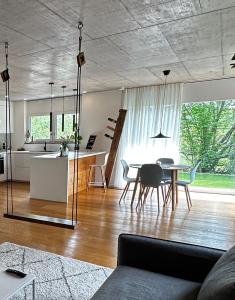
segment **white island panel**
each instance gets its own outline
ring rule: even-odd
[[[30,181],[30,198],[40,199],[54,201],[63,202],[67,202],[68,176],[68,159],[64,158],[48,159],[46,155],[44,159],[41,155],[40,159],[37,157],[32,158],[31,162]]]
[[[37,199],[61,202],[68,202],[68,196],[71,195],[71,182],[73,174],[73,161],[75,157],[73,152],[69,152],[68,157],[59,157],[57,153],[33,157],[31,160],[30,177],[30,198]],[[89,169],[89,161],[93,162],[102,160],[102,155],[104,158],[105,152],[79,152],[78,158],[79,164],[78,174],[83,178],[79,178],[79,182],[83,187],[86,180],[86,175]]]

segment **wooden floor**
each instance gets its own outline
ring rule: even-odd
[[[235,244],[235,196],[212,195],[208,201],[204,194],[196,193],[192,194],[193,198],[193,209],[188,213],[184,193],[180,194],[180,203],[173,213],[170,208],[163,209],[158,213],[155,198],[149,199],[144,210],[138,214],[135,209],[131,210],[130,201],[131,194],[128,195],[126,201],[119,206],[118,201],[121,194],[120,190],[108,190],[106,194],[100,189],[92,189],[88,192],[82,192],[79,196],[79,224],[76,230],[65,229],[3,218],[6,205],[6,197],[5,184],[0,184],[0,243],[7,241],[72,257],[105,266],[114,267],[116,263],[117,240],[119,233],[132,233],[197,244],[226,249]],[[14,183],[14,193],[15,212],[22,213],[32,213],[57,217],[69,216],[71,210],[64,204],[29,199],[29,184]]]

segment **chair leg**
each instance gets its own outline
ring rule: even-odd
[[[138,207],[141,202],[142,205],[142,197],[145,191],[145,188],[142,184],[140,187],[139,197],[138,198],[138,202],[136,208]]]
[[[105,177],[104,170],[103,166],[100,167],[102,180],[104,190],[106,193],[106,189],[107,189]]]
[[[128,183],[127,186],[124,196],[123,200],[124,199],[125,199],[126,196],[129,189],[130,183]]]
[[[160,199],[159,191],[159,187],[157,187],[157,194],[158,208],[158,212],[160,207],[160,202],[159,197]]]
[[[154,191],[154,188],[153,187],[151,193],[150,197],[151,199]]]
[[[192,206],[192,203],[190,193],[187,185],[188,200],[189,199],[190,206]]]
[[[89,170],[87,182],[87,191],[89,191],[89,188],[90,180],[92,176],[92,171],[93,169],[90,165]]]
[[[166,206],[168,203],[172,189],[172,186],[171,183],[168,189],[167,196],[166,194],[165,202],[164,206]]]
[[[146,190],[146,192],[144,193],[143,206],[145,203],[150,190],[150,187],[147,187]]]
[[[162,196],[163,200],[163,204],[165,204],[165,196],[166,198],[165,191],[165,186],[163,187],[162,185],[161,188]]]
[[[188,207],[188,210],[190,210],[190,205],[187,191],[187,186],[184,187],[185,191],[186,199]]]
[[[124,199],[124,196],[128,186],[128,182],[125,186],[125,187],[120,198],[119,203],[120,204],[122,199]]]

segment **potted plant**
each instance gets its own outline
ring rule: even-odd
[[[63,137],[59,138],[61,139],[60,154],[60,156],[64,157],[67,156],[68,156],[69,150],[68,145],[73,142],[75,141],[75,136],[73,135],[65,137]],[[78,144],[80,144],[80,143],[82,139],[82,138],[79,134],[77,141],[78,139]]]

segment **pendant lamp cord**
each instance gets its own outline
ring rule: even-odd
[[[61,87],[63,88],[63,115],[64,113],[64,92],[65,86]]]
[[[161,134],[162,128],[164,117],[164,112],[165,100],[166,90],[167,76],[169,75],[165,75],[164,90],[163,96],[162,109],[161,123],[160,132]]]
[[[51,110],[50,110],[52,113],[52,83],[50,83],[51,87],[51,104],[50,102],[51,106]]]

